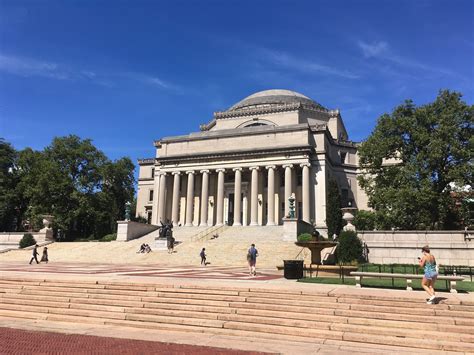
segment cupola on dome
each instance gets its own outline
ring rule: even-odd
[[[303,94],[293,91],[281,89],[260,91],[249,96],[240,101],[227,110],[230,111],[234,111],[247,109],[261,107],[275,106],[287,104],[301,103],[320,110],[326,110],[323,106]]]

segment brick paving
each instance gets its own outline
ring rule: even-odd
[[[37,332],[7,328],[0,328],[0,354],[69,354],[140,354],[165,354],[180,355],[184,354],[209,355],[256,355],[265,353],[201,346],[177,344],[149,341],[134,340],[71,334],[62,334],[46,332]]]
[[[173,266],[127,265],[106,264],[94,263],[62,263],[36,264],[30,265],[26,263],[0,263],[0,271],[13,272],[51,273],[58,274],[108,275],[108,274],[128,276],[162,277],[223,280],[247,280],[264,281],[278,279],[282,279],[282,272],[275,269],[257,269],[257,277],[250,276],[246,266],[239,267],[213,266],[200,267],[188,266]]]

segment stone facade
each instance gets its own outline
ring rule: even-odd
[[[329,177],[334,177],[338,181],[344,203],[363,209],[367,208],[367,198],[357,183],[358,165],[357,144],[348,140],[348,136],[339,110],[329,110],[303,95],[288,90],[268,90],[249,96],[224,112],[216,112],[210,122],[200,126],[201,131],[182,136],[166,137],[155,141],[156,158],[140,159],[137,213],[153,224],[168,220],[177,225],[191,226],[236,225],[256,225],[265,226],[280,225],[288,213],[288,198],[293,194],[296,199],[296,214],[298,218],[315,225],[324,233],[326,229],[326,185]]]

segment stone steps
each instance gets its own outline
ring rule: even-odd
[[[474,337],[472,331],[474,324],[474,305],[469,302],[453,302],[430,306],[422,302],[401,297],[393,299],[369,296],[329,296],[318,292],[285,291],[245,288],[226,288],[190,286],[173,287],[160,285],[119,282],[64,282],[44,280],[40,281],[0,278],[0,316],[10,318],[39,319],[51,321],[86,323],[210,333],[231,335],[248,331],[254,337],[286,336],[292,339],[309,338],[313,341],[330,340],[344,342],[368,343],[383,346],[450,351],[474,352]]]

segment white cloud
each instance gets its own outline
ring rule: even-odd
[[[108,73],[98,73],[94,71],[74,68],[69,67],[52,62],[41,61],[36,59],[4,55],[0,54],[0,72],[4,72],[23,77],[41,77],[59,80],[86,81],[99,85],[110,87],[117,86],[124,78],[128,80],[137,81],[143,84],[149,85],[168,90],[175,90],[179,88],[175,85],[163,80],[157,76],[131,72],[117,73],[110,72]]]
[[[322,74],[341,77],[349,79],[356,79],[360,77],[357,74],[347,70],[343,70],[316,62],[311,60],[301,59],[284,52],[265,49],[260,49],[260,53],[265,60],[275,65],[310,74]]]
[[[373,57],[378,57],[388,52],[389,48],[388,43],[384,41],[375,42],[371,44],[363,42],[364,41],[360,41],[359,40],[358,45],[362,50],[364,55],[364,57],[368,58]]]
[[[456,73],[448,69],[438,67],[429,65],[403,56],[398,55],[392,51],[388,43],[384,41],[378,41],[371,43],[367,43],[362,41],[358,41],[357,43],[363,54],[366,59],[374,58],[378,59],[382,61],[389,62],[396,64],[403,67],[426,71],[431,72],[443,74],[447,75],[458,76]]]
[[[37,76],[61,80],[66,80],[70,79],[69,73],[65,70],[61,68],[57,63],[41,61],[38,60],[13,56],[1,55],[0,53],[0,70],[8,73],[24,77],[28,77]]]

